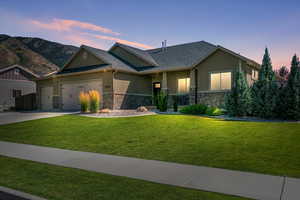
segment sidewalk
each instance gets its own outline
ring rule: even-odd
[[[220,169],[214,168],[172,163],[159,161],[148,160],[125,157],[106,155],[94,153],[67,150],[30,145],[5,142],[0,142],[0,155],[51,164],[55,165],[80,169],[119,176],[123,176],[138,179],[159,183],[220,193],[264,200],[298,200],[300,195],[300,179],[290,178],[260,174]]]

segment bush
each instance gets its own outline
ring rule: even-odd
[[[183,107],[180,111],[181,113],[188,114],[205,114],[207,107],[206,105],[202,104],[193,104],[195,105],[191,105]]]
[[[97,113],[99,109],[100,101],[100,96],[99,92],[95,90],[91,90],[90,92],[89,90],[90,104],[90,111],[93,113]]]
[[[156,100],[157,98],[157,109],[159,109],[159,111],[164,112],[166,112],[168,107],[168,96],[166,92],[162,92],[162,91],[157,95]]]
[[[90,98],[89,94],[84,92],[80,92],[79,99],[81,107],[81,112],[87,112],[89,109]]]
[[[212,107],[214,106],[210,107],[207,107],[205,114],[211,116],[218,116],[223,114],[223,112],[220,108],[216,107]]]

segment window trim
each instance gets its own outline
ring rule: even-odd
[[[208,82],[209,80],[208,86],[209,84],[208,91],[215,92],[217,92],[230,91],[231,89],[224,89],[212,90],[211,87],[211,74],[218,73],[226,73],[230,72],[231,74],[231,88],[232,88],[233,84],[233,70],[217,70],[213,71],[209,71],[209,76],[208,80],[209,78]]]

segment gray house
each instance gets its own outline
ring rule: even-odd
[[[43,110],[79,110],[80,108],[78,97],[80,91],[87,91],[93,89],[98,90],[101,95],[101,105],[103,108],[118,109],[134,109],[141,105],[148,106],[153,104],[153,100],[152,96],[163,90],[167,92],[170,96],[174,95],[178,95],[182,105],[199,103],[204,103],[212,105],[221,105],[224,101],[224,95],[232,88],[233,71],[240,65],[247,76],[248,83],[251,84],[257,77],[257,71],[260,65],[254,61],[218,45],[214,45],[204,41],[196,42],[147,50],[143,50],[122,44],[118,43],[114,45],[107,51],[86,46],[82,46],[78,51],[64,66],[60,71],[50,76],[37,80],[38,107]]]
[[[3,110],[8,109],[15,106],[15,98],[24,95],[37,92],[36,91],[36,84],[33,80],[39,78],[39,76],[35,74],[31,71],[21,66],[17,65],[13,65],[8,67],[0,69],[0,110]]]

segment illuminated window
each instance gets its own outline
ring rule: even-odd
[[[161,84],[159,83],[155,83],[154,86],[154,88],[158,88],[156,89],[161,88]]]
[[[190,84],[190,78],[181,78],[183,79],[178,79],[178,93],[185,93],[189,92]]]
[[[253,69],[252,70],[252,79],[257,80],[258,78],[258,71]]]
[[[219,73],[211,73],[210,76],[210,89],[213,90],[226,90],[231,89],[231,72],[223,72]]]

